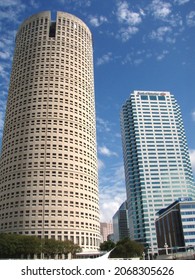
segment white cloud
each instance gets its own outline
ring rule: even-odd
[[[186,19],[186,23],[187,21],[188,26],[193,27],[195,26],[195,11],[191,11],[187,16]]]
[[[100,146],[102,147],[98,147],[98,150],[100,154],[108,157],[114,156],[118,156],[117,153],[110,150],[105,146]]]
[[[102,194],[102,202],[100,208],[100,221],[103,222],[112,222],[112,218],[116,212],[119,208],[121,204],[125,201],[125,196],[123,195],[122,197],[117,195],[115,196],[109,197],[107,200]]]
[[[15,38],[16,32],[15,30],[9,30],[9,32],[4,33],[1,39],[0,45],[0,49],[1,48],[7,51],[8,46],[9,48],[11,47],[13,48]]]
[[[122,164],[121,166],[117,166],[115,173],[115,176],[118,178],[116,179],[123,180],[125,179],[124,170],[124,165]]]
[[[102,176],[102,181],[100,178],[100,220],[103,222],[107,222],[111,221],[113,216],[116,212],[120,206],[126,199],[126,190],[124,180],[124,169],[123,164],[120,163],[110,168],[110,174],[104,174],[104,176]]]
[[[172,37],[167,37],[166,40],[167,43],[174,44],[176,42],[176,38]]]
[[[136,25],[141,23],[142,21],[141,16],[139,15],[142,14],[143,14],[143,10],[140,10],[140,14],[139,13],[134,12],[129,9],[129,6],[127,2],[125,1],[123,2],[119,2],[117,12],[117,17],[119,22],[128,24],[129,25]]]
[[[6,7],[15,6],[21,3],[21,1],[19,0],[5,0],[7,1],[3,0],[0,0],[0,6],[2,7]]]
[[[133,26],[130,26],[126,28],[121,28],[119,31],[119,35],[121,36],[119,36],[122,40],[124,42],[128,41],[132,36],[132,35],[136,34],[139,30],[137,27]]]
[[[90,16],[89,19],[90,24],[95,27],[98,27],[104,23],[108,21],[106,17],[102,16],[97,17],[99,16]]]
[[[192,117],[195,122],[195,111],[193,112],[192,113]]]
[[[9,59],[11,55],[10,54],[8,51],[0,51],[0,59]]]
[[[99,65],[97,66],[105,64],[111,61],[112,59],[112,53],[111,52],[107,52],[109,53],[105,54],[101,57],[97,59],[97,63],[95,64]]]
[[[5,111],[5,102],[1,102],[0,107],[1,105],[0,112],[0,137],[2,140],[3,132],[4,125]]]
[[[146,15],[145,14],[143,10],[141,8],[138,13],[131,10],[130,11],[129,4],[126,2],[128,1],[120,1],[117,6],[117,10],[116,14],[118,22],[122,25],[116,37],[116,38],[120,38],[124,42],[128,41],[131,37],[139,31],[139,28],[137,27],[142,21],[142,16]]]
[[[144,61],[144,58],[147,58],[147,51],[145,50],[138,50],[136,51],[132,51],[126,55],[124,59],[122,60],[122,64],[130,63],[130,64],[138,66],[139,65]]]
[[[163,60],[168,53],[170,52],[166,50],[165,50],[160,54],[158,54],[156,58],[157,58],[158,62],[159,61]]]
[[[6,1],[0,0],[0,7],[2,8],[0,12],[0,18],[4,20],[11,21],[13,24],[13,22],[17,22],[18,24],[18,16],[25,10],[28,4],[26,2],[25,4],[19,0],[8,0]],[[27,5],[25,5],[26,3]]]
[[[39,3],[35,0],[30,0],[30,3],[32,7],[36,9],[39,8],[40,4],[41,3]]]
[[[99,159],[98,160],[98,169],[99,171],[103,169],[104,169],[105,165],[103,161]]]
[[[0,50],[0,59],[4,60],[5,63],[5,61],[10,63],[10,67],[11,67],[11,63],[13,55],[14,45],[15,36],[16,32],[13,30],[6,33],[1,32],[2,34],[1,33]],[[2,32],[3,30],[5,28],[2,28]]]
[[[150,35],[148,36],[152,39],[155,39],[159,41],[162,41],[166,38],[164,37],[168,35],[166,34],[170,34],[172,30],[172,28],[168,26],[163,26],[159,27],[156,31],[152,31]]]
[[[9,72],[8,67],[11,66],[6,63],[1,63],[0,68],[0,75],[2,79],[3,77],[3,82],[5,85],[6,86],[9,81],[10,71]]]
[[[130,53],[128,53],[122,61],[122,64],[132,63],[132,54]]]
[[[4,112],[0,111],[0,132],[2,132],[4,125]]]
[[[190,158],[191,162],[193,171],[195,174],[195,149],[191,149],[189,150]]]
[[[0,16],[1,20],[9,20],[10,22],[10,18],[12,18],[14,22],[15,20],[16,22],[16,15],[13,9],[8,9],[10,10],[4,10],[0,11]]]
[[[15,42],[15,33],[16,35],[15,27],[16,23],[18,25],[20,21],[18,20],[21,15],[24,11],[29,5],[23,1],[19,0],[10,0],[4,1],[0,0],[0,12],[1,24],[0,28],[1,33],[0,50],[0,57],[1,61],[0,68],[0,72],[1,78],[0,82],[1,92],[1,99],[4,94],[4,97],[7,90],[9,83],[11,64]],[[12,24],[12,28],[7,28],[7,26],[9,22]],[[1,127],[2,125],[2,114],[1,116]]]
[[[72,6],[81,7],[90,7],[91,5],[91,1],[89,0],[75,0],[77,1],[73,0],[55,0],[67,6],[68,4]]]
[[[182,5],[187,3],[191,0],[175,0],[174,2],[179,5]]]
[[[6,105],[6,100],[4,99],[0,99],[0,109],[2,112],[2,108],[4,112],[5,111]]]
[[[135,59],[134,62],[135,65],[140,65],[143,61],[143,59],[139,58],[137,59]]]
[[[122,187],[120,186],[123,186],[125,191],[125,182],[124,168],[124,164],[119,162],[120,163],[118,163],[111,165],[111,162],[109,168],[106,168],[99,179],[100,185],[102,190],[106,190],[109,195],[112,195],[112,189],[114,195],[114,191],[115,187],[117,189]]]
[[[150,9],[153,15],[156,19],[164,19],[171,14],[171,7],[172,7],[170,3],[165,2],[161,0],[153,0],[151,4],[149,5],[149,9]]]
[[[96,116],[96,121],[97,125],[96,126],[98,131],[101,132],[109,132],[111,131],[110,127],[110,123],[106,120],[101,119],[103,118],[97,117]]]
[[[115,135],[116,137],[121,139],[121,134],[120,133],[116,133]]]
[[[1,91],[1,96],[7,98],[8,92],[4,90]]]

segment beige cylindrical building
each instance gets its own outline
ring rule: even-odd
[[[71,240],[78,244],[86,251],[96,251],[99,247],[100,233],[97,167],[96,135],[94,89],[93,64],[92,34],[83,21],[73,15],[63,12],[57,12],[56,22],[52,22],[50,12],[46,11],[32,16],[26,20],[20,27],[17,34],[10,84],[4,128],[0,166],[0,232],[14,233],[52,238],[59,240]]]

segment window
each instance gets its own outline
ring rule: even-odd
[[[141,100],[148,100],[148,96],[144,95],[142,95],[141,98]]]
[[[156,100],[157,96],[149,96],[150,100]]]
[[[158,96],[158,100],[165,100],[165,96]]]

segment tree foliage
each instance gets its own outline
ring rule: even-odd
[[[128,238],[124,238],[123,240],[118,241],[115,248],[110,254],[109,258],[126,258],[141,257],[143,253],[144,249],[144,246],[141,244],[135,241],[133,241]]]
[[[116,245],[113,241],[109,240],[108,241],[104,241],[104,242],[100,244],[100,251],[107,251],[107,252],[113,249]]]
[[[48,258],[53,258],[57,254],[65,254],[66,257],[70,252],[74,256],[77,252],[81,252],[81,248],[73,243],[73,242],[69,240],[65,241],[61,241],[52,239],[41,239],[35,236],[29,236],[13,234],[8,234],[2,233],[0,236],[0,259],[11,259],[26,258],[30,256],[38,255],[43,254]]]

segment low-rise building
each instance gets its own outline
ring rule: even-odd
[[[159,211],[158,213],[159,217],[157,218],[155,223],[156,227],[157,239],[158,244],[159,254],[163,254],[172,253],[179,251],[183,251],[193,249],[195,248],[195,202],[190,198],[181,198],[174,202],[166,208]]]

